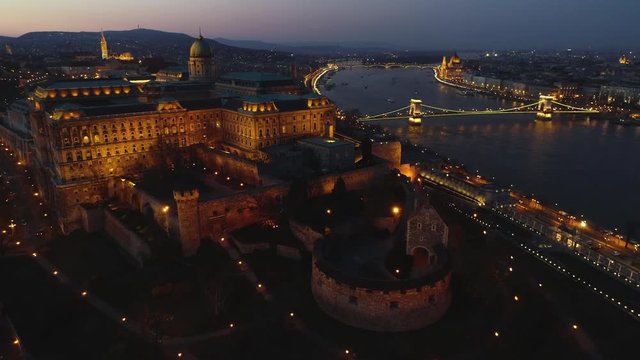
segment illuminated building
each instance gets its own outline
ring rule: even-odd
[[[439,77],[444,80],[453,81],[462,81],[464,76],[464,68],[460,58],[455,52],[454,54],[447,63],[446,56],[443,56],[442,62],[438,70]]]
[[[619,61],[619,64],[624,65],[629,65],[631,62],[629,58],[624,54],[622,54],[618,61]]]
[[[101,50],[101,55],[103,60],[105,60],[109,58],[108,48],[107,41],[105,37],[103,32],[101,32],[100,46]]]
[[[101,33],[100,43],[101,53],[101,58],[104,60],[112,59],[122,61],[133,61],[134,57],[131,52],[115,53],[109,54],[107,41],[103,31]]]
[[[190,48],[188,65],[189,79],[191,81],[213,82],[215,75],[215,69],[213,61],[213,51],[207,41],[200,34],[193,43]]]
[[[313,154],[326,160],[327,167],[347,171],[354,162],[353,145],[332,139],[336,110],[335,104],[320,95],[304,94],[294,81],[280,75],[257,73],[231,73],[223,79],[243,80],[228,87],[214,90],[214,69],[211,49],[201,36],[191,45],[188,67],[191,80],[159,83],[147,82],[147,77],[127,76],[128,80],[108,79],[65,80],[41,85],[25,100],[12,106],[11,120],[0,123],[0,138],[19,153],[20,160],[33,167],[40,194],[51,206],[55,218],[65,234],[80,228],[88,230],[108,227],[94,214],[116,199],[137,211],[153,212],[152,219],[171,236],[181,240],[184,254],[192,254],[201,238],[216,236],[230,228],[256,221],[263,214],[251,199],[231,188],[213,196],[204,190],[170,189],[170,198],[154,198],[135,184],[151,171],[171,169],[178,159],[191,159],[205,164],[209,168],[224,169],[225,176],[242,182],[243,186],[261,186],[263,182],[262,164],[274,161],[266,150],[275,146],[305,146],[296,142],[302,138],[317,138],[309,147],[323,141]],[[271,203],[288,192],[288,184],[254,189],[252,195]],[[347,182],[362,181],[373,173],[365,169],[364,174],[348,176]],[[131,255],[137,259],[145,258],[146,249]]]
[[[181,66],[170,66],[172,67],[161,68],[155,75],[156,81],[161,82],[169,82],[182,81],[187,80],[188,76],[188,71],[187,67]]]

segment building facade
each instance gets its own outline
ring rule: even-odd
[[[189,76],[189,80],[193,81],[212,82],[215,77],[215,68],[213,60],[213,52],[210,45],[208,43],[200,34],[191,46],[189,54],[188,68]]]
[[[446,56],[443,56],[442,62],[438,70],[439,75],[440,79],[450,81],[462,81],[464,76],[464,68],[460,58],[455,52],[454,55],[447,62]]]

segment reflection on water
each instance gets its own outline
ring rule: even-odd
[[[640,219],[640,127],[624,127],[604,121],[591,119],[585,116],[569,116],[550,122],[536,122],[531,115],[511,115],[454,117],[423,119],[422,127],[410,127],[402,119],[377,122],[400,137],[426,146],[459,160],[471,169],[477,169],[484,175],[495,178],[503,185],[513,184],[518,188],[548,203],[558,203],[564,209],[585,216],[611,228],[623,226],[628,219]],[[456,90],[433,82],[431,70],[403,69],[356,69],[337,72],[332,79],[338,85],[326,94],[344,109],[359,108],[362,113],[375,114],[407,106],[411,97],[420,98],[425,104],[454,109],[502,108],[520,105],[520,103],[481,96],[461,96],[456,94]],[[394,104],[385,100],[394,99]]]

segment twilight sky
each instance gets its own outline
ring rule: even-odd
[[[205,37],[222,37],[239,40],[259,40],[271,42],[340,41],[379,42],[424,49],[578,48],[594,48],[617,49],[640,48],[640,0],[100,0],[1,0],[0,8],[4,14],[0,23],[0,35],[16,36],[30,31],[49,30],[86,31],[132,29],[138,27],[196,34],[200,25]]]

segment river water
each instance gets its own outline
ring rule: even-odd
[[[497,183],[506,186],[513,184],[515,188],[547,204],[558,204],[560,208],[611,229],[623,229],[627,220],[640,220],[640,127],[623,127],[604,120],[595,120],[583,115],[546,122],[536,122],[533,115],[507,115],[425,118],[421,127],[409,127],[405,120],[391,120],[374,122],[400,137],[421,144],[463,163],[469,169],[488,177],[494,177]],[[332,75],[330,81],[336,86],[329,90],[322,88],[323,93],[344,109],[358,108],[364,114],[376,114],[407,106],[410,98],[419,98],[426,104],[452,109],[511,108],[521,103],[478,95],[461,97],[455,89],[435,82],[431,69],[369,69],[357,68],[342,70]]]

